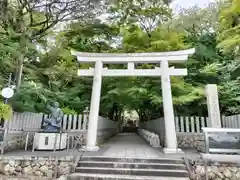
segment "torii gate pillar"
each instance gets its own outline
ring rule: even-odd
[[[91,99],[90,110],[88,127],[86,143],[85,151],[97,151],[100,149],[98,148],[100,147],[96,146],[97,138],[98,117],[99,113],[100,101],[101,91],[102,77],[102,73],[103,63],[100,61],[96,61],[95,64],[94,74],[93,81]]]
[[[179,148],[178,150],[176,133],[175,127],[174,116],[173,106],[172,95],[171,87],[170,76],[168,71],[169,65],[168,66],[168,61],[161,61],[161,63],[160,65],[162,69],[161,84],[163,103],[164,116],[165,130],[165,148],[162,150],[166,153],[175,153],[181,151]]]

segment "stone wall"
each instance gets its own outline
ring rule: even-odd
[[[186,148],[193,148],[197,150],[198,151],[203,151],[205,146],[204,140],[204,136],[202,133],[188,132],[176,132],[177,136],[178,146],[183,149]],[[145,129],[151,132],[153,132],[159,135],[160,139],[160,143],[163,148],[165,144],[165,133],[164,118],[160,118],[158,119],[152,120],[148,122],[144,123],[140,123],[140,128]]]
[[[117,122],[115,121],[113,121],[109,119],[99,116],[98,122],[98,126],[97,141],[97,145],[103,144],[104,142],[110,138],[115,135],[119,132],[119,127]]]
[[[209,180],[239,180],[240,178],[240,165],[238,164],[227,164],[213,163],[209,165],[207,169],[207,173]],[[204,168],[203,163],[196,163],[196,161],[191,161],[190,164],[191,168],[190,173],[190,179],[193,180],[205,180],[205,172]]]
[[[5,147],[5,151],[9,151],[17,149],[24,149],[25,145],[25,141],[26,137],[23,132],[10,132],[7,137],[6,145]],[[31,146],[32,146],[33,142],[33,135],[31,135],[33,134],[29,135],[28,145]]]
[[[34,176],[17,176],[19,177],[13,176],[8,176],[0,175],[0,180],[53,180],[53,178],[44,177]],[[55,179],[58,180],[67,180],[67,177],[63,176],[60,176],[62,177]]]
[[[97,145],[101,145],[102,144],[109,139],[117,134],[118,132],[112,129],[101,129],[103,130],[98,130],[97,135]],[[86,145],[86,141],[87,133],[84,135],[82,135],[84,136],[79,138],[83,138],[82,143],[83,141],[83,145]]]
[[[198,151],[204,152],[205,146],[204,135],[201,133],[177,133],[177,135],[178,147],[183,149],[186,148],[193,148],[197,150]]]
[[[35,176],[39,176],[47,178],[53,178],[54,176],[54,172],[56,164],[55,160],[51,159],[46,159],[48,158],[29,160],[31,159],[16,159],[20,157],[16,157],[11,159],[6,159],[0,160],[0,175],[7,176]],[[71,169],[71,161],[63,161],[63,160],[58,162],[57,167],[57,177],[61,177],[61,176],[69,174]]]
[[[100,131],[98,131],[97,138],[97,145],[101,145],[102,144],[109,139],[114,136],[119,132],[115,130],[117,129],[104,129]]]
[[[5,151],[9,151],[15,149],[23,149],[25,146],[25,142],[26,136],[22,134],[10,134],[8,138],[7,145],[5,149]],[[110,138],[118,133],[119,132],[114,129],[101,129],[103,130],[99,130],[97,134],[97,144],[101,144]],[[33,142],[33,135],[30,135],[29,138],[28,142],[28,146],[31,147]],[[86,133],[83,137],[83,143],[85,146],[86,140]]]
[[[99,120],[97,136],[97,144],[99,145],[103,143],[110,138],[118,133],[118,126],[117,122],[104,118],[99,116]],[[5,152],[17,149],[24,149],[26,136],[23,132],[10,132],[8,135],[6,143]],[[28,145],[31,149],[32,146],[33,140],[33,135],[30,135],[29,138]],[[83,138],[83,145],[85,145],[86,141],[86,133]]]
[[[184,132],[177,132],[177,137],[178,147],[184,149],[189,148],[193,148],[197,150],[198,151],[204,152],[205,146],[204,137],[203,133],[194,133],[188,132],[190,133]],[[160,140],[160,144],[163,148],[165,144],[165,130],[164,132],[163,128],[159,128],[161,121],[157,120],[152,120],[151,123],[143,123],[139,126],[142,128],[155,133],[159,135]]]
[[[145,123],[139,123],[139,125],[141,129],[145,129],[151,132],[158,134],[160,139],[160,144],[163,148],[164,147],[165,139],[165,133],[164,118],[160,118],[158,119],[152,120]]]
[[[18,133],[19,134],[13,133],[15,134],[9,134],[8,136],[8,140],[5,142],[7,143],[5,148],[5,152],[8,152],[13,150],[20,149],[24,150],[25,144],[25,142],[26,136],[21,133],[22,134]],[[112,129],[101,129],[103,130],[99,130],[97,134],[97,144],[99,145],[104,143],[104,142],[118,133],[116,130]],[[33,135],[30,135],[29,138],[28,144],[29,148],[32,148],[33,140]],[[85,145],[86,141],[86,133],[83,137],[83,145]]]

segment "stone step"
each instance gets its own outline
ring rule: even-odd
[[[129,157],[131,158],[117,158],[113,157],[95,156],[83,156],[81,159],[81,161],[93,161],[110,162],[125,162],[148,163],[157,163],[174,164],[184,164],[184,160],[180,158],[151,158],[145,159],[135,158]]]
[[[142,176],[124,175],[119,175],[113,174],[115,175],[107,174],[96,174],[78,173],[73,173],[69,176],[68,180],[189,180],[189,178],[187,177],[179,177],[181,178],[173,177],[155,176]]]
[[[114,168],[129,168],[134,169],[132,168],[147,169],[171,169],[186,170],[186,166],[183,164],[173,164],[165,163],[167,164],[161,163],[162,164],[156,163],[148,163],[130,162],[117,162],[93,161],[82,161],[78,163],[78,167],[97,167]]]
[[[189,177],[189,173],[185,170],[178,170],[168,169],[170,170],[164,169],[140,169],[122,168],[118,168],[92,167],[77,167],[76,170],[76,172],[85,173],[104,174],[111,174],[126,175],[145,176],[158,176],[177,177]]]

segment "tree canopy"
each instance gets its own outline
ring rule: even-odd
[[[2,0],[0,4],[0,64],[0,83],[1,87],[6,86],[9,73],[13,73],[13,84],[17,86],[14,97],[9,102],[15,111],[44,112],[47,103],[58,101],[65,113],[73,114],[80,113],[90,105],[92,77],[77,77],[77,69],[93,67],[93,64],[79,64],[70,51],[74,50],[84,52],[114,52],[118,53],[151,52],[161,52],[187,49],[192,47],[196,47],[196,52],[185,64],[170,64],[172,66],[188,68],[188,75],[184,77],[171,77],[174,110],[176,115],[187,116],[207,116],[206,99],[204,93],[206,84],[218,84],[221,112],[226,115],[240,113],[240,98],[239,35],[240,5],[238,0],[223,1],[219,3],[214,3],[204,8],[195,6],[188,9],[182,9],[176,14],[169,6],[171,1],[148,0],[126,1],[97,1],[83,0],[79,1],[71,0],[67,1],[49,0],[42,2],[35,0]],[[145,121],[163,116],[161,86],[160,76],[156,78],[148,77],[105,77],[102,86],[100,114],[117,121],[125,110],[135,110],[138,114],[141,121]],[[160,64],[135,64],[136,68],[153,68]],[[109,68],[124,68],[125,65],[106,65]],[[106,17],[103,21],[102,15]]]

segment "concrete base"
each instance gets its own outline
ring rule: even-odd
[[[164,148],[163,151],[165,154],[171,154],[184,153],[181,149],[177,148],[179,149],[176,149]]]
[[[34,149],[39,150],[54,150],[55,139],[56,141],[56,150],[59,150],[66,149],[67,143],[67,134],[65,133],[59,134],[61,133],[36,133],[34,137]]]
[[[99,151],[100,148],[97,146],[83,146],[82,150],[87,151]]]

